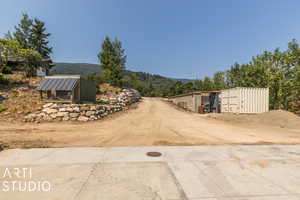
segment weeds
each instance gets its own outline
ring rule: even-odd
[[[0,151],[2,151],[9,148],[9,145],[4,143],[0,142]]]
[[[2,105],[0,105],[0,113],[5,111],[6,110],[8,109]]]
[[[19,95],[19,91],[18,91],[14,89],[13,88],[10,92],[12,93],[14,97],[17,97]]]

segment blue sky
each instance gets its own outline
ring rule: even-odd
[[[0,37],[18,23],[22,12],[26,12],[32,17],[37,17],[46,22],[48,31],[52,34],[50,40],[53,51],[52,59],[56,62],[73,62],[98,63],[97,55],[105,35],[121,40],[127,55],[127,68],[136,71],[143,71],[171,77],[184,78],[200,78],[213,75],[214,72],[227,69],[235,62],[244,63],[249,61],[252,57],[265,50],[272,50],[277,47],[285,49],[288,42],[294,38],[300,40],[300,0],[253,0],[249,1],[237,0],[113,0],[1,0],[0,25]]]

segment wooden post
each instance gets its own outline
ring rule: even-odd
[[[71,93],[71,102],[74,103],[74,88]]]
[[[80,83],[81,85],[81,77],[79,80],[78,86],[79,84],[78,89],[78,95],[77,93],[78,97],[78,103],[82,102],[81,101],[81,98],[80,93],[81,87]]]

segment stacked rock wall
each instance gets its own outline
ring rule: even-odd
[[[131,104],[137,102],[141,99],[141,95],[140,94],[137,90],[133,89],[129,88],[131,89],[123,89],[121,93],[118,95],[116,99],[117,99],[117,103],[122,106],[130,105]]]
[[[49,103],[44,105],[42,109],[34,113],[27,115],[24,120],[26,122],[31,122],[54,121],[90,121],[99,119],[107,115],[121,110],[125,107],[133,103],[137,102],[141,99],[141,95],[137,90],[131,89],[123,89],[121,93],[113,100],[115,101],[108,102],[112,105],[87,104],[73,104],[53,103]]]
[[[122,110],[122,106],[112,106],[89,104],[64,104],[48,103],[43,106],[42,110],[39,111],[35,113],[29,115],[25,117],[25,121],[28,122],[54,121],[90,121],[99,119],[109,114]]]

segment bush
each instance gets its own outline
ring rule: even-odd
[[[2,74],[0,74],[0,84],[6,85],[9,84],[9,79],[7,78]]]
[[[0,141],[0,151],[2,151],[9,148],[9,145],[5,144]]]
[[[105,105],[110,103],[108,101],[100,100],[99,100],[96,102],[96,104]]]
[[[104,77],[102,75],[94,73],[90,74],[85,77],[86,79],[96,81],[94,82],[98,85],[104,83],[105,81]]]
[[[14,97],[16,97],[20,94],[19,93],[17,90],[13,89],[10,91],[12,93]]]
[[[6,108],[2,105],[0,105],[0,113],[5,111],[6,110],[8,109]]]
[[[1,72],[4,74],[12,74],[12,68],[8,66],[3,66]]]

